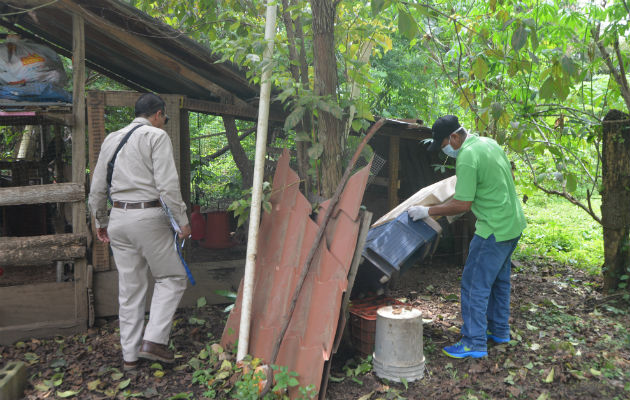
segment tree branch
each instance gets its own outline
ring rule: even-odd
[[[629,111],[630,111],[630,90],[628,90],[628,85],[625,76],[622,77],[615,67],[609,53],[608,52],[603,44],[600,39],[600,24],[596,24],[598,25],[590,31],[600,52],[611,74],[620,88],[620,92]],[[618,60],[621,65],[623,62],[623,58],[619,58]]]
[[[205,156],[200,159],[202,163],[206,163],[221,156],[231,149],[230,148],[230,147],[231,146],[227,145],[211,155]],[[241,141],[247,137],[252,133],[256,131],[256,127],[246,131],[238,137],[238,140]]]
[[[556,190],[546,188],[539,184],[536,176],[535,171],[528,156],[525,152],[524,156],[521,156],[526,162],[530,169],[533,180],[533,183],[535,187],[547,194],[559,196],[564,198],[573,204],[581,208],[588,214],[596,221],[601,225],[602,223],[601,218],[597,216],[591,208],[584,205],[577,199],[570,194],[565,191],[561,192]],[[590,197],[589,199],[589,206],[590,204]]]

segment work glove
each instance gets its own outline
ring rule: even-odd
[[[423,206],[412,206],[408,208],[408,215],[415,221],[426,218],[429,216],[429,207]]]

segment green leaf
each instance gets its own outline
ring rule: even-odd
[[[155,377],[160,378],[164,376],[165,372],[161,370],[156,370],[153,374]]]
[[[66,398],[76,396],[81,390],[69,390],[65,391],[58,391],[56,392],[56,396],[62,398]]]
[[[491,113],[492,117],[496,120],[500,119],[504,111],[504,107],[501,103],[495,102],[496,103],[492,103],[491,109]]]
[[[341,119],[343,112],[341,108],[336,104],[331,103],[323,100],[319,100],[317,104],[318,104],[318,108],[323,111],[330,113],[338,119]]]
[[[237,298],[237,293],[234,292],[229,290],[225,290],[221,289],[222,290],[215,290],[215,293],[218,295],[234,300]]]
[[[88,383],[87,386],[88,390],[93,391],[97,390],[98,387],[101,383],[100,379],[98,379]]]
[[[476,78],[480,80],[482,80],[486,75],[489,69],[487,64],[483,57],[477,57],[477,58],[474,63],[472,68]]]
[[[207,301],[205,297],[201,297],[197,299],[197,308],[201,308],[207,305]]]
[[[60,358],[61,359],[57,359],[53,360],[50,364],[50,367],[53,368],[63,367],[67,366],[67,362],[64,359]]]
[[[295,140],[296,141],[311,142],[311,137],[307,132],[301,131],[296,133]]]
[[[554,379],[554,368],[556,367],[552,367],[551,371],[549,373],[545,379],[544,378],[543,382],[548,383],[552,383]]]
[[[332,375],[330,375],[329,380],[332,382],[338,383],[344,381],[345,379],[345,377],[336,377]]]
[[[323,152],[323,145],[320,143],[314,143],[307,151],[309,158],[314,159],[318,159],[321,155]]]
[[[153,363],[152,365],[151,363],[150,369],[163,370],[163,366],[159,363]]]
[[[121,390],[125,389],[128,385],[129,386],[131,379],[129,378],[125,380],[120,382],[118,386],[118,389]]]
[[[418,26],[414,18],[404,9],[400,9],[398,17],[398,28],[401,34],[410,40],[419,35],[419,31]]]
[[[223,380],[229,377],[230,376],[230,372],[228,371],[221,371],[217,373],[214,378],[217,380]]]
[[[298,106],[290,113],[285,122],[284,129],[288,131],[289,130],[296,126],[300,121],[301,120],[305,110],[304,107]]]
[[[371,6],[372,16],[375,17],[382,11],[385,5],[385,0],[372,0],[371,2]]]
[[[570,193],[576,192],[575,191],[577,187],[577,177],[573,174],[568,174],[566,177],[566,191]]]
[[[46,392],[50,390],[52,388],[48,385],[43,383],[40,383],[35,385],[35,389],[38,391]]]
[[[272,212],[272,204],[268,201],[263,201],[262,203],[262,207],[265,212],[270,213]]]
[[[522,24],[520,24],[513,33],[511,40],[511,45],[514,51],[517,52],[524,46],[527,40],[529,30]]]
[[[563,69],[565,73],[572,77],[578,76],[577,75],[578,71],[576,65],[571,58],[565,55],[564,54],[561,58],[561,64]]]
[[[115,373],[113,373],[110,378],[114,381],[118,381],[119,380],[124,376],[123,373],[117,372]]]
[[[552,99],[554,95],[555,91],[554,85],[554,81],[552,77],[550,77],[545,80],[539,91],[539,95],[541,99]]]

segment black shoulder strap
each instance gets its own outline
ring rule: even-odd
[[[132,133],[144,124],[139,124],[130,130],[126,135],[120,142],[107,166],[107,182],[108,192],[111,184],[113,173],[114,166],[118,153],[128,140]]]

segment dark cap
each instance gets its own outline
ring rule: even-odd
[[[428,146],[428,151],[434,152],[441,150],[441,144],[443,140],[459,129],[461,126],[458,121],[457,116],[453,115],[446,115],[437,119],[434,123],[432,127],[432,132],[433,140],[429,147]]]
[[[145,93],[139,97],[135,104],[135,116],[150,116],[154,114],[158,111],[165,109],[165,102],[157,95],[153,93]]]

